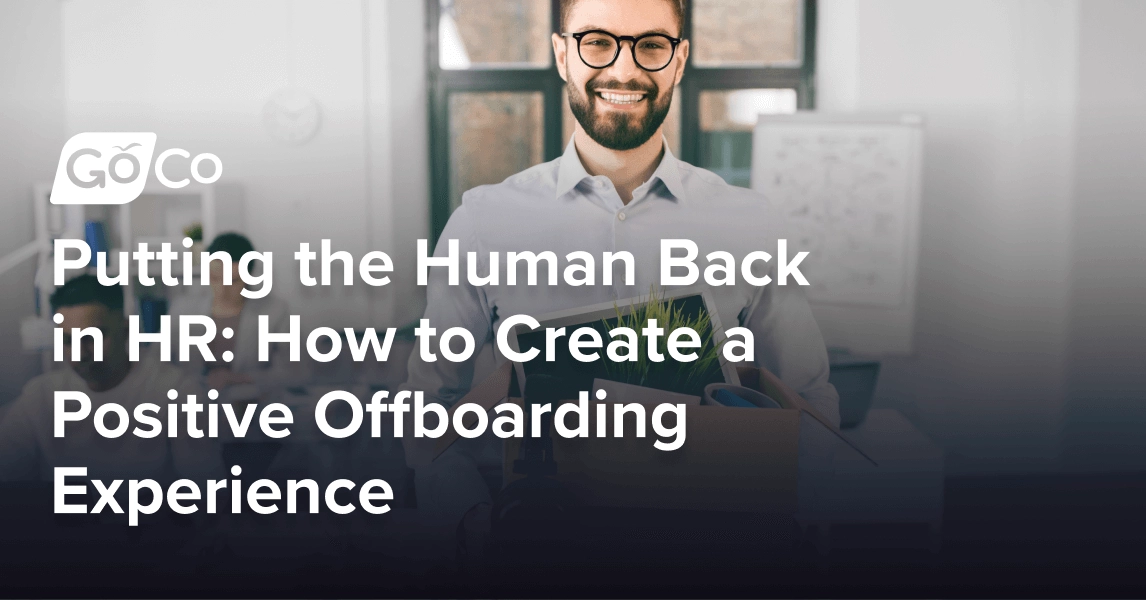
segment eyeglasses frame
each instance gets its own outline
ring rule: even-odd
[[[578,56],[584,64],[590,68],[599,70],[611,67],[619,57],[621,50],[621,42],[630,41],[630,51],[635,65],[648,72],[660,72],[672,64],[677,48],[683,39],[660,33],[648,33],[637,36],[619,36],[604,30],[594,29],[580,32],[560,32],[561,37],[574,39],[577,43]],[[606,65],[598,66],[590,65],[584,58],[581,52],[580,42],[583,37],[592,33],[604,34],[614,39],[617,45],[614,57]],[[636,45],[640,40],[654,36],[668,39],[672,48],[672,53],[664,65],[656,69],[648,69],[638,61],[635,53]]]

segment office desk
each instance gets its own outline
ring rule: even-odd
[[[877,467],[841,443],[833,446],[829,459],[802,474],[800,522],[802,526],[815,526],[818,531],[817,547],[824,555],[843,540],[833,539],[832,529],[844,525],[923,525],[927,527],[926,545],[933,553],[940,550],[944,484],[944,456],[941,449],[897,411],[888,409],[871,410],[865,422],[844,433],[878,462]],[[866,535],[863,541],[864,546],[880,543],[882,537]]]

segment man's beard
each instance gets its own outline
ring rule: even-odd
[[[630,82],[623,84],[612,81],[599,81],[592,79],[586,83],[583,96],[571,81],[566,84],[571,112],[592,140],[605,147],[617,151],[631,150],[640,146],[649,140],[665,120],[671,105],[672,95],[671,88],[662,96],[654,83],[645,84]],[[596,111],[597,89],[608,90],[646,92],[643,101],[649,104],[643,117],[612,110],[609,115],[601,115]]]

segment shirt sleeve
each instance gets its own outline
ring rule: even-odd
[[[435,362],[422,361],[420,348],[415,348],[408,362],[408,380],[401,388],[411,391],[422,391],[427,402],[437,402],[451,406],[468,392],[473,382],[474,364],[482,345],[491,337],[492,315],[485,293],[467,282],[467,253],[473,251],[480,257],[467,206],[463,204],[453,213],[436,246],[434,256],[439,258],[450,255],[450,240],[456,240],[459,266],[458,285],[449,285],[449,269],[439,267],[430,269],[427,280],[427,307],[423,317],[439,336],[450,327],[463,327],[474,337],[475,350],[470,360],[460,363],[450,362],[437,353],[436,337],[431,347],[438,356]],[[419,509],[451,523],[458,523],[470,508],[491,501],[489,492],[480,475],[474,459],[466,444],[455,444],[434,462],[415,471]],[[409,455],[410,444],[418,441],[408,436],[403,441]],[[484,272],[488,265],[479,265],[479,272]]]
[[[769,370],[798,393],[825,418],[839,426],[839,399],[837,391],[828,381],[830,367],[823,337],[810,309],[803,289],[795,285],[779,286],[774,283],[758,289],[755,300],[740,321],[753,332],[755,357],[757,365]],[[774,271],[771,276],[776,280]]]
[[[35,420],[29,412],[29,407],[37,406],[41,401],[45,401],[36,382],[31,382],[24,389],[19,399],[5,411],[0,421],[0,481],[22,481],[39,479],[40,452]]]
[[[457,240],[458,267],[458,285],[449,285],[449,270],[443,267],[430,268],[427,280],[427,307],[423,317],[437,333],[430,348],[438,357],[432,362],[422,360],[420,347],[416,347],[409,360],[406,389],[423,391],[427,401],[435,401],[451,406],[469,391],[473,381],[475,359],[483,345],[490,339],[492,328],[492,312],[483,290],[469,284],[467,276],[469,251],[481,257],[468,212],[468,207],[464,204],[453,213],[435,248],[434,258],[449,256],[451,241]],[[437,341],[446,330],[456,327],[464,328],[474,337],[475,351],[469,360],[459,363],[448,361],[437,352]],[[488,265],[477,265],[478,272],[484,272]]]

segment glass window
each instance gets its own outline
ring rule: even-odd
[[[715,172],[732,185],[750,187],[752,132],[760,114],[789,114],[797,111],[797,95],[795,89],[742,89],[737,90],[702,91],[699,96],[700,166]]]
[[[693,24],[691,52],[694,64],[705,67],[748,66],[791,66],[801,64],[802,1],[798,0],[694,0],[692,14]]]
[[[544,121],[543,94],[539,92],[455,92],[450,95],[449,108],[450,172],[449,193],[451,213],[460,203],[462,194],[475,186],[500,182],[511,175],[542,162],[544,158]]]
[[[680,102],[681,91],[678,87],[674,92],[673,98],[668,113],[663,124],[663,132],[670,149],[675,156],[680,157],[680,137],[681,133]],[[563,99],[562,104],[563,111],[562,134],[562,139],[566,145],[573,134],[575,119],[568,104],[568,97],[566,91],[562,88]]]
[[[510,67],[543,68],[550,65],[552,52],[549,36],[551,25],[550,0],[439,0],[441,6],[438,28],[439,68],[451,70],[494,67],[501,68]]]

